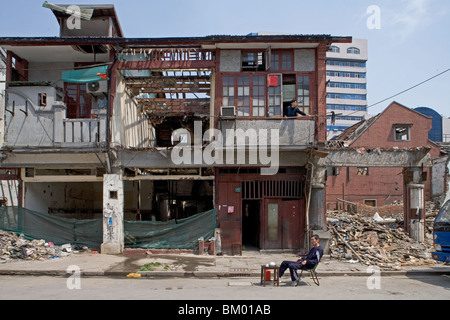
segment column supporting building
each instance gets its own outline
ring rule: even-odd
[[[119,254],[123,253],[124,247],[124,232],[123,228],[124,214],[124,186],[122,176],[121,174],[104,174],[103,191],[103,242],[101,246],[101,254]]]

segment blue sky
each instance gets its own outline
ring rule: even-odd
[[[224,1],[210,0],[103,0],[81,1],[49,0],[55,4],[114,4],[126,37],[182,37],[216,35],[242,35],[257,31],[297,34],[330,34],[336,36],[351,36],[368,40],[369,46],[368,79],[368,102],[369,106],[414,86],[450,68],[450,0],[323,0],[319,1],[297,0],[228,0]],[[0,36],[58,36],[59,26],[50,10],[42,7],[43,0],[1,0],[2,6],[0,13]],[[383,111],[393,100],[411,108],[426,106],[431,108],[450,118],[450,76],[450,71],[420,86],[387,101],[368,108],[370,114],[376,114]],[[367,8],[374,5],[380,9],[380,29],[368,29],[367,20],[373,18],[373,12],[367,12]]]

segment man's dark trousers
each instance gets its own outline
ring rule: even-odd
[[[302,260],[301,260],[297,262],[293,261],[283,261],[281,265],[280,264],[279,274],[280,279],[288,268],[290,270],[291,280],[293,281],[297,281],[298,277],[297,270],[307,270],[309,269],[307,265],[302,265]]]

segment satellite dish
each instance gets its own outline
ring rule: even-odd
[[[99,90],[100,88],[100,84],[97,80],[97,82],[92,82],[87,84],[88,87],[88,91],[93,92],[95,92]]]

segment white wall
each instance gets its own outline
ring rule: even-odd
[[[25,202],[24,207],[38,212],[47,213],[49,208],[60,209],[95,209],[100,212],[102,211],[103,197],[103,186],[102,182],[80,182],[64,183],[60,182],[56,183],[40,182],[25,182],[24,194]]]

